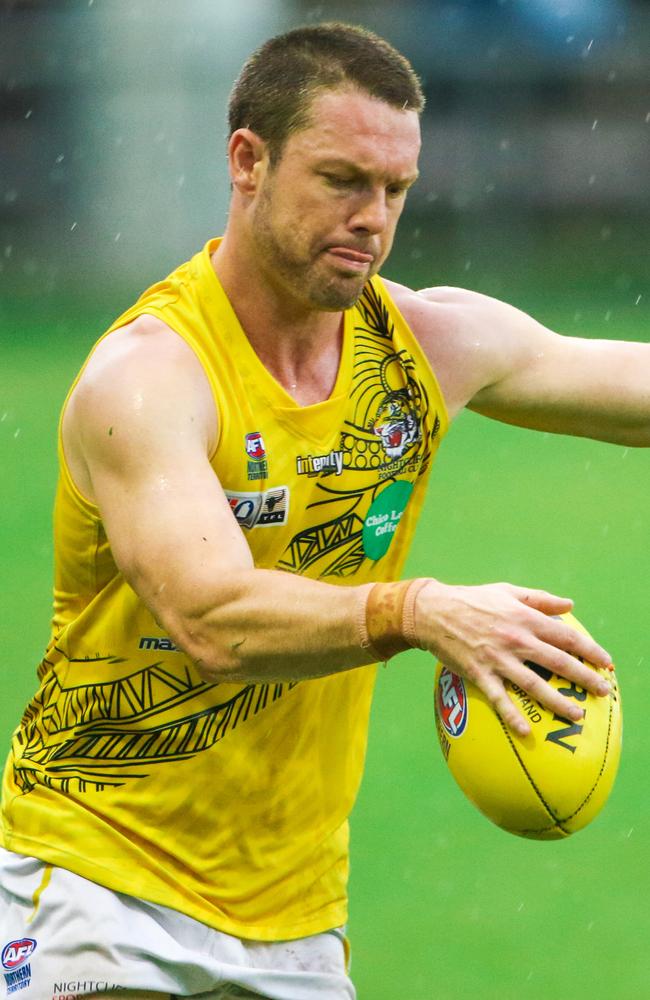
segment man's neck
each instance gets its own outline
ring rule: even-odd
[[[298,403],[307,405],[329,398],[335,384],[339,368],[343,337],[343,313],[308,308],[272,286],[248,259],[241,259],[226,235],[212,256],[212,265],[246,335],[262,364]]]

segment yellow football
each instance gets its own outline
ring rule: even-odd
[[[537,665],[529,664],[555,688],[578,702],[586,713],[578,723],[556,715],[530,697],[514,683],[506,682],[509,694],[531,724],[531,733],[523,739],[507,727],[479,689],[438,663],[435,680],[435,702],[436,724],[441,749],[453,776],[464,793],[483,814],[504,830],[523,837],[546,840],[563,838],[583,828],[600,812],[612,789],[619,762],[622,731],[621,703],[615,672],[599,671],[609,682],[612,689],[610,696],[598,697]],[[574,628],[585,633],[584,627],[570,614],[563,614],[562,618]]]

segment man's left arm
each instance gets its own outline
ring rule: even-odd
[[[511,343],[513,364],[504,363],[501,378],[477,392],[468,405],[471,409],[499,420],[539,430],[588,437],[630,446],[650,446],[650,344],[563,336],[549,330],[521,311],[498,304],[488,310],[495,320],[503,316],[504,341]]]
[[[523,311],[485,295],[454,288],[436,288],[417,293],[425,308],[413,311],[416,331],[443,385],[443,392],[455,402],[482,414],[515,425],[555,433],[582,436],[630,446],[650,446],[650,343],[577,338],[552,332]]]

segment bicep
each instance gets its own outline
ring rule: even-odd
[[[445,319],[427,339],[434,369],[439,364],[458,410],[464,406],[494,419],[532,429],[589,437],[632,445],[650,443],[650,344],[578,338],[554,333],[518,308],[483,295],[458,289],[430,289],[420,293]]]
[[[467,405],[475,411],[502,421],[542,431],[588,437],[629,445],[648,444],[650,397],[647,384],[650,373],[650,344],[577,338],[556,334],[530,321],[531,327],[520,331],[522,342],[513,348],[513,363],[504,366],[502,376],[475,393]]]
[[[252,556],[208,457],[213,436],[214,404],[204,372],[185,346],[172,343],[132,345],[106,352],[83,377],[71,401],[67,432],[81,454],[115,560],[120,571],[158,619],[168,627],[175,616],[193,608],[207,589],[214,593],[231,572],[252,566]]]
[[[248,568],[253,562],[243,535],[232,514],[222,488],[206,456],[199,445],[186,440],[181,453],[159,433],[142,435],[147,457],[138,448],[139,458],[133,453],[134,441],[124,449],[118,448],[110,458],[103,454],[91,454],[88,464],[96,500],[116,564],[131,585],[155,612],[161,613],[169,602],[180,610],[193,604],[202,590],[213,587],[232,570]]]

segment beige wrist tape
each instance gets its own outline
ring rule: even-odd
[[[415,628],[415,604],[417,595],[422,587],[429,581],[426,577],[399,582],[370,584],[363,588],[365,593],[362,597],[358,625],[361,646],[379,661],[385,661],[401,651],[419,646]]]

